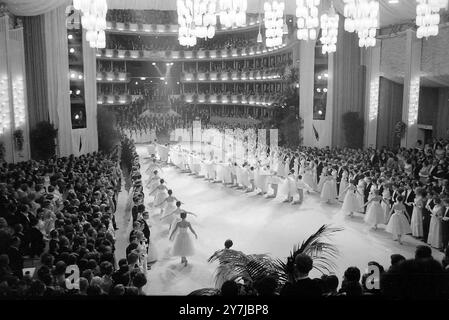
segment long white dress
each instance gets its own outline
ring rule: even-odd
[[[333,178],[329,177],[324,177],[322,190],[321,193],[321,201],[325,202],[330,201],[334,201],[335,199],[335,192],[334,187],[335,181]]]
[[[385,202],[382,202],[382,207],[384,210],[384,224],[388,224],[390,216],[390,209],[391,211],[390,203],[391,195],[389,189],[385,188],[382,193],[382,196],[385,201]],[[385,203],[386,201],[388,203]]]
[[[162,203],[168,195],[165,189],[162,185],[158,186],[156,191],[155,194],[154,202],[153,202],[155,207],[159,207],[163,204]]]
[[[442,228],[442,220],[441,222],[443,208],[439,205],[435,205],[435,206],[432,211],[432,216],[430,222],[429,234],[428,235],[427,243],[431,246],[435,248],[439,249],[443,247]]]
[[[404,210],[394,210],[394,212],[389,220],[388,224],[385,230],[390,233],[395,237],[400,236],[398,235],[410,234],[412,231],[410,225],[406,216],[404,212]]]
[[[185,257],[194,255],[195,251],[192,239],[191,238],[188,231],[188,226],[182,227],[178,225],[178,229],[176,234],[172,251],[172,255],[175,256]]]
[[[358,212],[362,212],[363,214],[363,209],[359,209],[364,205],[364,195],[365,185],[363,180],[362,179],[358,181],[357,189],[359,193],[357,193],[357,198],[359,202],[359,208]]]
[[[381,200],[373,200],[370,205],[364,218],[364,221],[369,225],[374,226],[378,224],[383,224],[384,222],[384,211],[381,205]]]
[[[346,194],[347,190],[345,191],[348,185],[348,174],[345,170],[342,175],[342,177],[340,183],[338,200],[342,202],[344,201]]]
[[[422,210],[423,202],[421,198],[416,198],[414,202],[415,206],[414,204],[411,220],[411,224],[412,234],[415,237],[419,237],[417,238],[423,237],[423,219]]]
[[[345,195],[345,196],[341,210],[345,213],[348,214],[352,212],[356,212],[359,210],[360,206],[359,202],[357,198],[356,191],[357,190],[355,186],[351,184]]]

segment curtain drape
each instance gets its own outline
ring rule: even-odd
[[[87,118],[86,127],[87,127],[86,132],[88,145],[86,147],[87,152],[93,152],[98,150],[98,141],[97,118],[97,96],[96,73],[96,53],[95,49],[91,48],[89,44],[85,39],[86,30],[83,30],[83,58],[84,80],[84,93],[86,113],[86,120]]]
[[[380,78],[379,97],[378,124],[377,133],[377,147],[380,148],[384,146],[391,148],[396,147],[400,144],[400,139],[395,136],[395,124],[402,119],[402,114],[403,92],[404,88],[403,84],[396,83],[383,77]]]
[[[12,114],[10,104],[10,85],[7,61],[8,61],[7,46],[6,44],[9,36],[8,31],[9,24],[7,17],[0,17],[0,142],[2,142],[5,150],[4,160],[7,162],[13,162],[13,156],[14,152],[13,145],[13,133],[12,122],[10,119]]]
[[[48,104],[46,68],[45,35],[45,26],[43,14],[38,16],[28,17],[23,18],[24,31],[25,55],[27,95],[28,99],[28,109],[30,130],[31,128],[32,130],[39,121],[49,121]]]
[[[302,133],[303,141],[303,145],[308,146],[315,146],[318,142],[313,131],[313,106],[314,84],[314,73],[315,51],[315,41],[300,41],[300,48],[299,57],[300,62],[299,71],[299,80],[300,86],[299,90],[300,104],[300,116],[303,120],[303,129]]]
[[[9,11],[16,15],[21,16],[33,16],[43,14],[51,11],[63,5],[68,5],[72,0],[2,0],[1,2],[6,4]]]
[[[439,90],[438,88],[426,87],[421,87],[420,90],[419,100],[418,117],[418,125],[433,125],[434,119],[438,115],[438,111],[439,101],[438,103]]]
[[[342,121],[342,116],[347,112],[359,112],[360,117],[364,118],[365,72],[365,67],[361,65],[361,50],[358,45],[358,38],[357,34],[351,33],[344,31],[344,20],[342,17],[339,21],[339,39],[337,43],[337,50],[334,54],[333,81],[333,93],[334,91],[332,130],[332,146],[345,146],[345,138]]]
[[[445,138],[449,138],[449,120],[448,122],[449,116],[449,88],[439,88],[438,105],[438,110],[436,118],[434,120],[434,131],[433,133],[434,137]]]
[[[48,83],[47,91],[48,97],[49,118],[58,130],[58,146],[59,156],[69,156],[72,152],[71,121],[70,110],[69,81],[68,72],[69,68],[68,59],[68,52],[67,33],[65,15],[65,5],[64,5],[44,15],[45,29],[46,66]]]

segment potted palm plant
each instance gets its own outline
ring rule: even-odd
[[[308,254],[313,260],[314,269],[324,274],[332,272],[335,268],[335,264],[334,260],[339,254],[337,247],[328,241],[335,233],[344,230],[341,228],[331,227],[328,225],[323,225],[312,235],[307,239],[298,245],[294,245],[289,257],[285,259],[274,259],[266,254],[252,254],[248,255],[236,250],[228,249],[219,250],[212,255],[208,260],[210,263],[218,261],[219,264],[215,273],[215,284],[216,288],[220,288],[222,283],[229,280],[242,282],[249,285],[257,281],[266,276],[270,276],[276,279],[278,293],[285,283],[294,280],[294,262],[297,255],[302,254]],[[219,293],[219,289],[209,288],[206,288],[193,291],[190,295],[213,295]]]

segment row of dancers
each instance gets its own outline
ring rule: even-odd
[[[398,188],[385,182],[378,183],[371,181],[369,177],[363,177],[359,179],[350,175],[346,169],[340,173],[334,168],[323,167],[318,182],[316,176],[316,165],[314,161],[310,161],[295,159],[293,167],[289,165],[291,160],[282,153],[271,152],[267,153],[263,150],[254,156],[243,159],[238,162],[232,161],[232,155],[227,154],[228,162],[219,161],[218,157],[214,157],[212,152],[201,153],[185,149],[180,145],[170,147],[169,161],[182,170],[203,177],[209,181],[217,182],[249,192],[256,191],[259,195],[263,195],[267,198],[282,198],[283,202],[289,202],[293,204],[301,204],[304,200],[304,195],[314,192],[319,194],[321,201],[330,204],[342,202],[341,212],[351,217],[356,213],[365,213],[363,220],[375,230],[381,225],[386,225],[385,230],[392,234],[394,240],[402,244],[403,235],[409,234],[426,242],[433,247],[442,248],[442,240],[441,221],[449,221],[449,214],[446,209],[447,217],[443,217],[441,210],[446,203],[441,204],[437,203],[433,208],[427,208],[432,212],[429,231],[427,238],[423,238],[423,216],[422,211],[425,206],[423,197],[418,196],[411,202],[407,200],[408,190],[400,192]],[[407,206],[413,207],[412,216],[407,211]],[[366,191],[366,185],[371,186]]]

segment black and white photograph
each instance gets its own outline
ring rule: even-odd
[[[274,319],[275,307],[269,300],[295,308],[295,301],[362,301],[449,300],[449,0],[0,0],[0,300],[146,300],[154,309],[138,314],[162,312],[177,319],[248,317]],[[216,301],[242,302],[217,306]],[[164,300],[177,304],[163,308]]]

